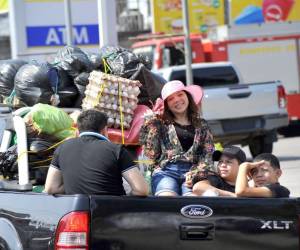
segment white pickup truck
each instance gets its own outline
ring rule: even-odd
[[[193,84],[199,85],[204,88],[204,98],[202,104],[202,108],[203,116],[208,122],[214,135],[216,142],[222,142],[224,145],[229,144],[235,144],[248,145],[253,156],[263,152],[272,152],[273,142],[277,140],[277,129],[284,126],[288,125],[288,116],[286,106],[285,92],[283,87],[278,81],[244,84],[238,70],[229,62],[219,62],[217,63],[204,63],[192,64],[193,78]],[[156,71],[168,81],[173,80],[180,80],[186,84],[186,69],[185,65],[180,65],[161,69]]]

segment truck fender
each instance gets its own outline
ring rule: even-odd
[[[23,250],[23,246],[22,246],[20,238],[17,231],[16,230],[12,223],[8,220],[4,218],[0,218],[0,244],[5,246],[5,249],[12,250]]]

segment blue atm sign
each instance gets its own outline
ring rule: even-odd
[[[64,46],[66,43],[66,33],[65,26],[26,26],[27,43],[27,47],[53,46]],[[99,33],[98,28],[100,27],[97,24],[93,25],[73,25],[73,38],[76,45],[99,45]]]

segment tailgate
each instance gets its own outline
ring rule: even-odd
[[[298,221],[296,203],[296,199],[239,199],[211,197],[207,198],[201,197],[159,198],[151,197],[147,198],[125,197],[107,197],[93,196],[91,201],[92,211],[91,217],[92,221],[91,244],[92,249],[152,250],[184,249],[191,250],[207,249],[212,250],[251,250],[255,249],[274,250],[285,249],[298,250]]]
[[[231,87],[204,88],[204,97],[202,105],[203,117],[207,120],[217,120],[224,119],[248,117],[264,115],[275,114],[279,113],[277,91],[277,84],[274,82],[268,82],[270,83],[243,85],[234,85]]]

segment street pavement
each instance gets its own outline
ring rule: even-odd
[[[279,137],[279,139],[274,145],[273,150],[273,154],[279,158],[281,166],[283,173],[280,179],[280,183],[288,188],[291,192],[291,197],[300,197],[300,137],[284,138],[286,137]],[[244,147],[243,149],[246,153],[248,159],[252,159],[250,152],[248,147]]]

